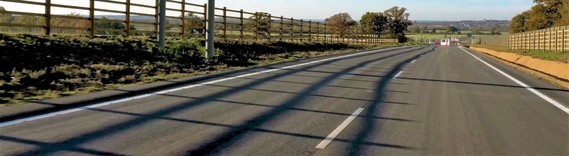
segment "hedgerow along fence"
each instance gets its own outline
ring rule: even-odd
[[[0,31],[6,33],[42,33],[46,35],[59,34],[65,35],[98,36],[116,35],[131,36],[145,36],[156,37],[158,32],[159,12],[159,2],[151,4],[142,0],[84,0],[86,4],[82,6],[55,3],[50,0],[39,1],[19,0],[0,0],[5,2],[30,6],[42,7],[43,12],[19,11],[12,11],[6,7],[6,11],[0,12]],[[380,38],[375,34],[359,32],[355,27],[340,31],[326,23],[307,20],[283,17],[260,12],[252,12],[215,7],[215,40],[252,41],[315,42],[361,44],[397,43],[397,39],[390,39]],[[186,2],[190,0],[166,0],[167,36],[172,37],[188,37],[205,38],[207,19],[206,15],[207,9],[207,4],[202,5]],[[73,14],[64,15],[51,13],[54,8],[61,9],[72,9],[78,12],[86,12],[87,15]],[[29,18],[26,20],[13,20],[19,18]],[[109,14],[113,16],[104,16]]]
[[[513,50],[533,50],[556,51],[569,51],[569,26],[562,26],[560,27],[554,27],[547,29],[538,30],[519,33],[509,35],[508,40],[508,49]]]

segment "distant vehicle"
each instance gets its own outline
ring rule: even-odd
[[[440,45],[443,46],[450,46],[450,41],[451,43],[450,39],[446,38],[445,38],[441,39],[440,43],[441,41]]]
[[[440,40],[440,44],[436,44],[438,45],[445,46],[453,46],[460,45],[460,39],[456,38],[444,38]]]

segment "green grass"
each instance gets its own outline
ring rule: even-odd
[[[189,39],[168,39],[164,48],[159,48],[153,40],[149,40],[134,38],[98,38],[90,39],[86,38],[26,35],[13,36],[0,34],[0,43],[3,47],[0,51],[0,81],[0,107],[8,104],[23,103],[35,100],[49,99],[66,96],[153,82],[213,73],[275,63],[292,61],[300,59],[352,51],[357,49],[376,48],[367,46],[330,43],[245,42],[223,41],[216,42],[216,57],[210,60],[205,60],[202,55],[205,51],[201,40]],[[392,44],[383,46],[396,46]]]
[[[457,37],[461,38],[462,37],[466,37],[466,34],[408,34],[407,37],[415,40],[426,39],[441,39],[447,37]]]
[[[473,46],[479,48],[484,48],[493,50],[501,52],[506,52],[520,54],[518,55],[528,56],[544,60],[555,61],[565,63],[569,63],[569,52],[559,52],[553,51],[533,50],[510,50],[509,51],[507,47],[495,46],[485,45],[480,45],[478,44]]]
[[[459,38],[466,37],[467,33],[463,32],[462,34],[408,34],[406,35],[407,37],[415,40],[425,39],[441,39],[447,37],[457,37]],[[489,36],[493,36],[495,35],[485,34],[474,34],[473,36],[476,38],[480,37]]]

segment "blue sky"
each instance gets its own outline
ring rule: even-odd
[[[231,9],[243,9],[247,11],[253,12],[257,11],[262,12],[268,12],[274,15],[307,19],[323,19],[339,12],[347,12],[351,14],[354,19],[358,20],[362,14],[368,11],[381,12],[393,6],[399,6],[408,8],[411,20],[472,20],[491,19],[508,20],[517,14],[529,9],[533,4],[532,0],[217,0],[217,6],[220,7],[226,6]],[[11,11],[22,11],[26,12],[30,11],[35,12],[42,13],[43,10],[41,6],[23,6],[20,4],[0,1],[0,6],[4,6]],[[52,0],[52,2],[57,3],[80,6],[88,6],[88,0]],[[88,14],[84,11],[80,10],[55,9],[51,12],[58,14],[66,14],[70,12],[77,12],[83,14]],[[97,6],[108,9],[123,8],[123,7],[101,3]],[[135,3],[139,3],[152,4],[154,0],[130,0]],[[204,4],[208,0],[185,0],[191,3]],[[32,1],[44,2],[44,0],[27,0]],[[122,0],[113,0],[116,1],[124,1]]]
[[[218,5],[230,6],[233,8],[242,8],[248,10],[256,10],[270,12],[273,14],[305,18],[315,18],[322,19],[339,12],[349,12],[355,19],[359,19],[362,14],[367,11],[382,11],[394,6],[399,6],[408,8],[413,20],[461,20],[498,19],[510,19],[517,14],[529,9],[533,4],[533,0],[217,0]],[[201,4],[207,0],[200,0]]]

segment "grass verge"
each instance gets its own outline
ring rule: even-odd
[[[473,45],[473,47],[489,49],[494,50],[500,52],[504,52],[515,53],[520,55],[529,56],[535,58],[544,60],[555,61],[565,63],[569,63],[569,52],[559,52],[553,51],[533,50],[510,50],[506,47],[493,46],[476,44],[477,45]]]
[[[203,59],[205,50],[202,45],[203,41],[191,39],[180,39],[168,40],[164,48],[160,48],[151,40],[128,38],[99,38],[93,39],[51,36],[16,35],[0,35],[0,64],[0,107],[37,100],[41,100],[130,86],[150,83],[154,82],[241,69],[253,66],[258,66],[291,61],[301,59],[380,47],[325,43],[295,43],[275,42],[261,43],[221,42],[215,43],[218,49],[214,58],[210,60]],[[398,45],[382,45],[382,47]]]

